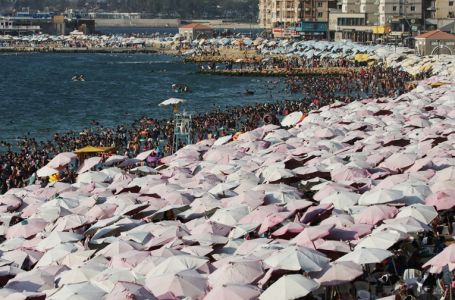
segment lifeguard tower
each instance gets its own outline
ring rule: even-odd
[[[173,154],[178,150],[181,143],[187,145],[192,143],[192,115],[183,111],[182,113],[174,113],[174,124],[173,147]]]
[[[180,105],[187,101],[183,99],[171,98],[159,104],[159,106],[172,106],[173,113],[174,119],[174,123],[173,146],[172,153],[174,153],[179,149],[179,145],[182,144],[187,145],[192,143],[192,136],[193,132],[192,127],[192,115],[184,111],[180,113]]]

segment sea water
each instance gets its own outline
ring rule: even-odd
[[[198,112],[210,111],[216,107],[251,104],[258,102],[274,102],[280,100],[298,98],[298,95],[291,95],[286,92],[284,80],[276,78],[234,77],[215,76],[198,74],[197,64],[184,64],[181,58],[157,54],[70,54],[20,53],[20,54],[0,54],[0,140],[13,143],[16,138],[29,134],[39,140],[51,139],[54,133],[87,128],[93,119],[106,127],[114,127],[121,124],[129,124],[134,120],[143,116],[158,118],[168,117],[172,114],[170,108],[157,107],[160,102],[171,97],[188,99],[187,110]],[[174,93],[170,87],[174,83],[188,84],[191,88],[193,93]],[[72,77],[77,74],[84,74],[86,82],[72,81]],[[255,91],[254,95],[250,96],[243,95],[246,90]]]

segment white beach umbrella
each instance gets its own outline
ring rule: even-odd
[[[47,166],[45,166],[41,168],[37,171],[37,176],[40,177],[46,177],[51,176],[58,173],[59,171],[54,169]]]
[[[411,217],[412,217],[425,224],[430,224],[432,220],[438,216],[437,212],[433,206],[416,204],[415,205],[407,206],[408,207],[403,207],[400,211],[396,216],[396,218]]]
[[[388,249],[398,242],[406,237],[404,234],[400,234],[399,232],[391,230],[386,230],[382,231],[379,231],[365,237],[356,245],[356,249],[359,248],[369,248]]]
[[[167,274],[176,274],[183,271],[188,270],[192,270],[197,269],[203,266],[208,263],[208,259],[196,256],[188,255],[178,255],[172,256],[167,258],[162,262],[152,269],[147,273],[147,277],[159,276]]]
[[[68,165],[71,161],[73,159],[77,158],[77,155],[71,152],[64,152],[56,155],[47,165],[50,168],[59,168]]]
[[[292,274],[283,276],[265,290],[259,298],[261,300],[291,300],[301,298],[307,295],[311,292],[319,288],[320,284],[314,280],[308,277],[298,274]]]
[[[400,191],[388,189],[388,190],[385,189],[383,190],[368,191],[361,195],[359,199],[359,205],[365,205],[363,206],[382,204],[388,203],[395,202],[402,199],[404,194]]]
[[[160,103],[159,106],[165,106],[174,105],[178,105],[186,102],[186,100],[177,98],[170,98]]]
[[[82,283],[65,285],[58,289],[52,294],[47,297],[47,299],[52,300],[59,300],[63,299],[74,300],[85,300],[102,299],[106,293],[101,289],[90,283],[86,282]]]
[[[307,272],[320,271],[330,260],[321,253],[317,251],[302,247],[292,246],[281,250],[279,250],[263,261],[265,264],[273,268],[278,269],[284,270],[295,271],[303,270]]]
[[[92,157],[85,160],[80,168],[77,173],[80,174],[81,174],[88,171],[100,163],[102,159],[101,157]]]
[[[373,248],[356,248],[354,251],[343,256],[338,259],[337,262],[347,261],[351,261],[363,265],[373,263],[380,263],[389,257],[393,255],[391,252],[383,249]]]

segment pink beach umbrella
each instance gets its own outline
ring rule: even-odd
[[[141,285],[135,283],[127,282],[120,282],[120,281],[115,284],[113,289],[110,293],[105,296],[104,300],[109,300],[130,299],[143,299],[156,300],[157,298]]]
[[[259,288],[255,286],[251,285],[229,284],[217,286],[210,291],[204,298],[204,300],[257,300],[261,292]]]
[[[411,166],[416,162],[417,156],[412,154],[396,153],[394,154],[393,154],[382,163],[378,166],[387,168],[393,171],[398,171],[403,170]]]
[[[358,214],[354,216],[356,223],[375,225],[383,220],[392,218],[398,213],[398,209],[394,207],[385,205],[374,205],[364,209]]]
[[[266,232],[271,228],[281,223],[290,217],[292,213],[290,212],[277,212],[279,213],[274,213],[266,217],[261,224],[260,228],[259,229],[258,234],[261,234]]]
[[[441,272],[443,267],[447,266],[449,267],[449,271],[453,271],[455,268],[455,244],[452,244],[447,247],[440,253],[431,259],[422,266],[424,268],[431,267],[430,271],[434,273],[439,273]]]
[[[351,282],[363,274],[363,269],[359,264],[349,261],[344,261],[340,262],[333,262],[328,266],[321,272],[316,277],[320,283],[324,286],[332,286],[341,284]]]
[[[333,205],[330,203],[321,203],[320,205],[316,206],[309,207],[308,209],[302,217],[300,221],[305,224],[310,223],[316,219],[328,213],[333,209]]]
[[[317,225],[319,226],[314,226],[305,228],[305,229],[294,238],[290,242],[298,245],[303,246],[312,247],[313,241],[323,238],[329,235],[331,230],[336,226],[334,225]]]
[[[272,236],[276,237],[280,237],[289,234],[297,234],[301,232],[305,229],[305,225],[301,224],[302,223],[290,222],[283,226],[278,229],[272,233]]]
[[[434,206],[436,207],[438,211],[444,210],[448,210],[454,207],[455,205],[455,193],[454,191],[450,191],[444,192],[438,191],[425,199],[425,204],[427,205]]]
[[[263,269],[262,264],[259,260],[255,259],[240,258],[232,260],[224,264],[215,271],[208,276],[209,283],[212,287],[221,286],[227,284],[251,284],[256,282],[264,273]]]
[[[43,219],[35,218],[37,219],[28,219],[16,224],[12,226],[7,230],[6,237],[9,239],[17,237],[27,238],[26,239],[31,237],[42,231],[48,223],[48,222]]]
[[[348,241],[352,240],[356,240],[367,234],[371,233],[371,231],[373,227],[373,225],[365,224],[355,224],[349,227],[336,227],[331,230],[329,236],[327,236],[327,239],[338,240]]]

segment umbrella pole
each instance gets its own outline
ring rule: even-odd
[[[392,257],[392,262],[394,270],[396,276],[398,276],[398,272],[397,271],[396,266],[393,255]]]

